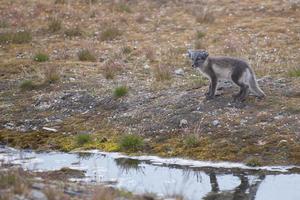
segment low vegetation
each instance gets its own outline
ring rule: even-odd
[[[128,91],[128,87],[126,86],[119,86],[115,88],[113,92],[114,96],[114,97],[119,98],[124,96],[127,95]]]
[[[47,66],[46,68],[45,66],[44,77],[44,83],[49,84],[51,84],[59,82],[60,78],[60,74],[58,66]]]
[[[106,79],[113,79],[119,71],[121,71],[120,65],[116,62],[118,61],[109,60],[103,65],[102,72],[102,73]]]
[[[41,53],[37,53],[34,57],[34,61],[41,62],[45,62],[49,60],[49,56],[47,54]]]
[[[9,27],[9,23],[8,22],[4,20],[0,20],[0,28],[8,28]]]
[[[88,134],[80,134],[76,136],[76,141],[77,145],[81,146],[92,141],[92,139],[90,135]]]
[[[169,67],[165,65],[164,66],[160,65],[158,66],[153,67],[154,75],[157,81],[161,81],[170,80],[171,78],[171,71]]]
[[[293,77],[300,77],[300,67],[299,69],[295,69],[291,70],[288,72],[288,76]]]
[[[95,56],[90,50],[86,49],[83,49],[79,51],[77,55],[78,55],[78,59],[81,61],[87,61],[94,62],[96,61],[96,57]]]
[[[34,80],[23,80],[20,85],[20,89],[24,91],[27,90],[32,90],[37,88],[37,85],[32,81]]]
[[[115,5],[115,10],[119,12],[132,13],[132,11],[129,4],[122,2],[118,3]]]
[[[188,136],[184,139],[184,143],[185,147],[190,148],[197,147],[198,144],[199,146],[199,141],[198,137],[197,137],[194,135],[190,135]]]
[[[61,30],[62,28],[62,21],[59,19],[55,17],[54,18],[50,18],[50,19],[48,23],[48,29],[51,33],[55,33]]]
[[[131,134],[128,134],[121,137],[119,143],[120,148],[124,151],[135,152],[141,150],[144,144],[143,140],[140,136]]]
[[[9,44],[7,43],[20,44],[29,43],[32,39],[31,33],[29,31],[25,30],[24,31],[12,32],[0,33],[0,44]]]
[[[64,34],[66,34],[64,35],[71,38],[72,37],[78,37],[83,35],[83,31],[78,27],[74,27],[76,28],[72,28],[65,30]]]
[[[100,37],[101,41],[108,41],[113,40],[122,35],[122,33],[118,28],[114,27],[107,27],[106,29],[102,31]]]

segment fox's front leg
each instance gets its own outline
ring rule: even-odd
[[[217,79],[215,78],[211,78],[211,79],[208,92],[206,94],[206,99],[213,99],[215,97],[215,93],[217,85]]]

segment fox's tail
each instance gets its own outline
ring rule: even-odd
[[[251,76],[251,77],[249,81],[249,83],[250,91],[260,98],[262,98],[266,96],[266,95],[261,89],[258,85],[255,74],[254,73],[252,69],[251,68],[249,69]]]

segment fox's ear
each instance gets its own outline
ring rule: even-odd
[[[210,54],[206,51],[204,51],[203,54],[202,54],[204,59],[206,59],[209,55]]]

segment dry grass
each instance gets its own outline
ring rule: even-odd
[[[122,70],[121,67],[120,62],[119,64],[117,60],[112,60],[110,59],[106,62],[105,62],[103,66],[101,71],[105,78],[108,79],[113,79],[117,74],[119,72]]]
[[[64,33],[66,37],[70,37],[70,38],[74,37],[78,37],[83,35],[83,31],[78,27],[74,27],[76,28],[70,28],[66,30],[65,31]]]
[[[26,195],[30,186],[30,184],[26,179],[22,178],[22,174],[17,170],[13,170],[15,171],[2,171],[0,175],[0,188],[3,189],[7,189],[8,193],[7,191],[6,195],[10,196],[9,193],[13,194]],[[0,193],[0,199],[4,198],[3,194]]]
[[[114,190],[107,188],[99,188],[95,189],[95,190],[93,194],[92,199],[93,200],[114,200],[117,196],[116,192]]]
[[[196,11],[195,12],[196,21],[199,23],[213,23],[215,21],[215,17],[213,12],[207,7],[201,7],[201,9]]]
[[[46,66],[44,72],[44,83],[51,84],[59,82],[60,78],[60,71],[58,66],[56,65],[54,66]]]
[[[51,33],[55,33],[61,30],[62,28],[62,21],[59,19],[55,17],[51,18],[50,17],[48,24],[48,29]]]
[[[161,81],[170,80],[171,78],[171,69],[167,66],[157,65],[159,66],[154,66],[153,69],[154,75],[157,81]]]
[[[100,37],[101,41],[108,41],[113,40],[117,38],[122,35],[122,32],[116,27],[111,26],[113,27],[108,27],[104,29],[101,33]]]
[[[79,60],[82,61],[87,61],[94,62],[96,61],[96,57],[95,56],[93,52],[92,54],[92,51],[87,49],[83,49],[81,50],[77,53],[78,57]]]
[[[152,47],[148,47],[144,49],[143,52],[146,58],[151,62],[155,61],[156,57],[155,51]]]

